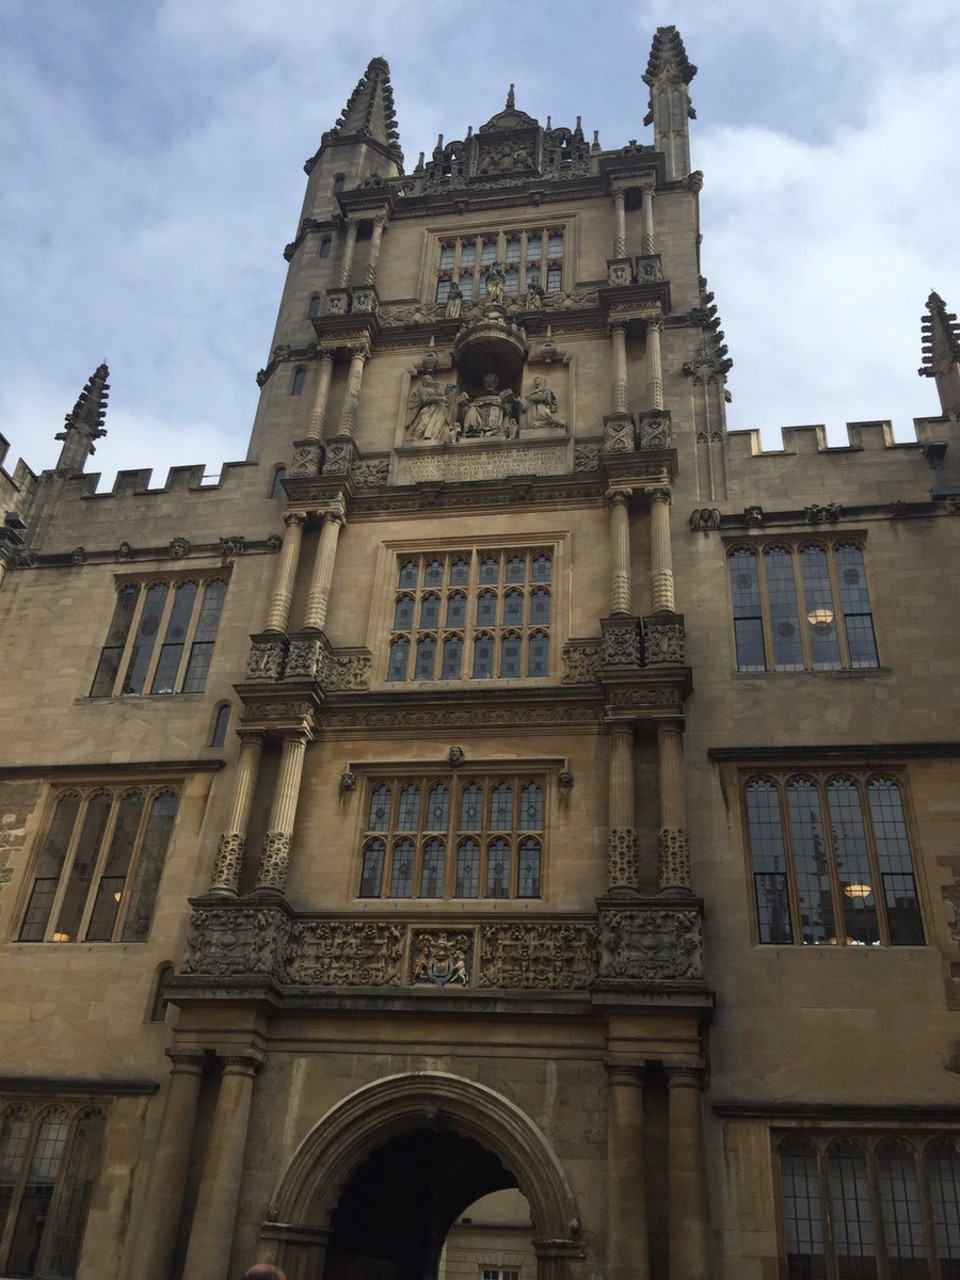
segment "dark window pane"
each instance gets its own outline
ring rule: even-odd
[[[388,831],[391,809],[391,790],[386,784],[381,784],[374,789],[371,796],[368,829],[372,831]]]
[[[855,783],[848,779],[834,779],[827,790],[838,877],[840,884],[847,944],[856,945],[877,945],[880,940],[876,893],[868,852],[860,795]]]
[[[63,1280],[75,1276],[90,1201],[99,1175],[106,1121],[102,1112],[93,1109],[81,1116],[74,1130],[73,1138],[61,1177],[62,1188],[55,1221],[51,1223],[51,1237],[49,1259],[45,1274]]]
[[[487,854],[487,871],[485,896],[489,898],[502,899],[509,897],[510,887],[510,844],[507,840],[499,839],[489,843]]]
[[[813,783],[806,779],[792,781],[787,790],[787,796],[795,876],[801,916],[801,939],[806,944],[836,944],[836,932],[832,891],[828,867],[828,847],[823,825],[819,792]]]
[[[416,831],[419,825],[420,805],[420,787],[414,784],[409,784],[400,790],[397,823],[397,830],[404,831]]]
[[[473,678],[491,678],[493,673],[493,659],[494,645],[492,637],[485,635],[480,635],[475,639],[474,648],[474,661]]]
[[[381,894],[382,880],[385,856],[385,846],[381,840],[369,842],[364,851],[360,890],[360,897],[378,898]]]
[[[413,842],[409,840],[401,840],[394,845],[389,894],[390,898],[408,898],[412,896],[412,882],[415,852]]]
[[[449,573],[449,583],[453,586],[466,586],[469,580],[469,565],[468,561],[462,558],[458,558],[451,563]]]
[[[419,625],[423,629],[434,628],[439,625],[440,607],[440,598],[435,595],[426,595],[421,600]]]
[[[832,592],[826,551],[822,547],[808,546],[800,551],[800,564],[803,587],[805,616],[807,624],[813,669],[818,670],[837,669],[841,666],[835,604]]]
[[[840,1280],[870,1280],[877,1275],[875,1238],[865,1157],[859,1145],[851,1142],[838,1142],[832,1146],[829,1155],[829,1178],[837,1267]]]
[[[841,544],[835,548],[834,555],[840,587],[841,603],[844,615],[851,666],[855,668],[869,668],[878,666],[878,658],[869,598],[861,549],[853,544]]]
[[[434,638],[428,636],[420,639],[417,644],[414,680],[432,680],[434,676],[437,644]]]
[[[161,793],[154,799],[145,831],[126,913],[122,936],[124,942],[146,941],[164,864],[166,853],[178,806],[178,797],[172,793]]]
[[[463,640],[458,636],[450,636],[444,639],[441,664],[441,679],[459,679],[461,675],[463,648]]]
[[[97,891],[86,935],[88,941],[110,941],[114,927],[123,897],[123,891],[146,800],[142,793],[133,793],[123,797],[119,804],[113,833]]]
[[[518,678],[521,673],[521,659],[522,643],[519,637],[512,635],[503,637],[501,644],[500,677],[504,679]]]
[[[482,806],[482,790],[476,783],[472,783],[464,788],[461,798],[460,829],[464,831],[477,831],[481,830]]]
[[[425,829],[429,831],[446,831],[449,819],[449,790],[445,784],[437,784],[429,790],[427,811],[425,815]]]
[[[541,852],[539,842],[531,838],[522,842],[519,849],[518,866],[518,897],[525,898],[540,898],[540,870]]]
[[[395,630],[408,630],[413,626],[414,604],[413,596],[401,596],[396,600],[393,626]]]
[[[451,593],[447,600],[446,620],[445,625],[450,628],[463,626],[466,620],[466,597],[461,593]]]
[[[112,806],[111,796],[99,793],[90,799],[82,823],[81,831],[56,925],[54,940],[60,942],[73,942],[79,940],[80,925],[92,884],[98,857]]]
[[[789,1280],[822,1280],[826,1275],[826,1266],[819,1176],[816,1152],[805,1142],[791,1140],[781,1145],[779,1155],[784,1230],[787,1260],[787,1273]]]
[[[400,568],[398,584],[401,588],[416,587],[418,583],[419,574],[417,564],[413,561],[407,561],[402,564]]]
[[[408,640],[403,637],[391,642],[389,664],[387,676],[387,681],[406,681],[409,662],[410,645]]]
[[[532,635],[528,644],[528,652],[527,675],[531,677],[545,677],[548,673],[549,642],[547,636],[543,632]]]
[[[753,866],[759,934],[761,943],[788,943],[792,941],[792,933],[786,875],[786,856],[778,792],[771,782],[760,780],[748,784],[746,798],[749,838]]]
[[[456,879],[454,893],[455,897],[468,898],[477,898],[479,893],[479,860],[480,854],[479,845],[474,840],[465,840],[460,843],[457,853]]]
[[[880,778],[872,781],[867,788],[871,819],[883,889],[891,944],[896,945],[923,945],[924,937],[912,861],[899,788],[890,779]]]
[[[799,616],[793,568],[793,556],[786,548],[774,547],[766,551],[764,558],[774,653],[774,665],[777,670],[803,670],[803,658],[799,624]]]
[[[419,896],[425,898],[438,898],[442,896],[443,890],[443,879],[445,848],[444,841],[437,839],[431,839],[424,844]]]
[[[729,563],[737,659],[737,669],[741,671],[761,671],[766,669],[761,612],[761,605],[756,554],[750,549],[738,549],[730,554]]]
[[[122,688],[123,694],[141,694],[158,635],[162,615],[168,592],[168,585],[164,582],[150,587],[146,594],[127,673]]]
[[[58,799],[51,826],[45,841],[20,934],[20,941],[43,941],[48,919],[64,864],[65,858],[79,812],[80,796],[69,794]]]
[[[489,823],[492,830],[510,830],[512,826],[513,802],[513,792],[511,787],[506,784],[500,783],[491,790],[490,800]]]
[[[479,594],[477,599],[476,620],[477,625],[493,625],[496,621],[496,612],[497,598],[495,593],[491,591],[484,591]]]

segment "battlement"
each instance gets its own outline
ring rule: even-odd
[[[17,463],[12,473],[8,472],[3,465],[9,450],[9,441],[0,433],[0,521],[5,512],[15,510],[23,514],[31,502],[37,483],[38,478],[22,458],[18,459]]]
[[[260,464],[245,461],[225,462],[215,479],[202,463],[170,467],[163,486],[151,486],[153,468],[120,470],[117,474],[111,489],[99,490],[102,473],[95,472],[63,478],[63,499],[94,499],[100,501],[126,496],[147,497],[190,492],[228,492],[245,485],[247,472]],[[44,471],[41,478],[45,481],[57,480],[55,471]]]
[[[895,438],[890,420],[852,422],[846,424],[847,444],[829,444],[826,425],[820,423],[781,427],[782,448],[778,449],[764,449],[759,429],[729,431],[730,461],[734,465],[758,458],[783,459],[788,456],[833,455],[855,452],[889,450],[901,452],[920,451],[930,442],[944,440],[955,442],[960,448],[960,425],[950,417],[941,416],[914,419],[915,440],[899,441]]]

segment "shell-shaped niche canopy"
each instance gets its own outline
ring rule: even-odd
[[[501,305],[491,304],[484,308],[481,315],[462,327],[454,342],[453,357],[462,382],[473,387],[480,387],[488,374],[496,374],[501,388],[510,387],[519,394],[523,367],[527,357],[526,332],[509,318]]]

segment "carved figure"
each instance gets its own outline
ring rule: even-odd
[[[471,401],[465,393],[461,393],[458,403],[462,411],[462,432],[467,437],[489,436],[516,438],[519,434],[519,425],[516,415],[516,397],[511,389],[499,390],[499,377],[494,373],[487,373],[482,382],[484,393]]]
[[[451,438],[450,387],[442,386],[434,376],[425,373],[419,384],[410,391],[410,405],[413,412],[406,429],[408,438],[415,441],[446,441]]]
[[[525,399],[525,410],[528,416],[528,425],[533,428],[550,427],[564,427],[565,423],[556,416],[558,405],[557,397],[547,384],[543,375],[535,375],[533,388]]]
[[[533,279],[528,285],[526,300],[528,310],[541,310],[543,306],[543,300],[545,295],[545,291],[537,279]]]
[[[502,304],[506,273],[504,268],[498,261],[490,266],[485,276],[486,290],[485,305]]]
[[[444,313],[446,318],[459,318],[461,314],[463,294],[458,285],[454,282],[451,286],[447,299]]]

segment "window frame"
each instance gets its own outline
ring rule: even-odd
[[[359,815],[353,878],[353,895],[359,903],[428,904],[475,904],[544,902],[547,858],[547,833],[551,805],[550,770],[535,763],[527,767],[519,766],[419,771],[390,768],[364,770],[363,807]],[[505,893],[490,892],[491,848],[501,842],[509,844],[509,881]],[[427,849],[438,840],[444,845],[440,892],[423,893]],[[478,847],[474,875],[476,892],[457,892],[462,883],[461,853],[469,843]],[[523,849],[531,843],[537,844],[536,892],[523,892]],[[527,788],[538,788],[539,826],[522,824],[521,805]],[[493,821],[494,792],[505,786],[510,789],[510,823]],[[428,805],[437,788],[446,787],[444,825],[430,825]],[[479,789],[479,815],[476,826],[464,824],[464,795],[475,787]],[[375,892],[363,891],[368,882],[368,856],[382,846]],[[397,873],[397,855],[400,845],[412,844],[412,863],[402,882]],[[389,790],[389,808],[383,821],[374,825],[373,801],[383,789]],[[416,807],[403,802],[414,787],[418,796]],[[409,892],[394,891],[402,883],[409,884]]]
[[[874,1275],[885,1279],[895,1273],[890,1263],[898,1259],[923,1262],[923,1275],[935,1280],[957,1274],[953,1267],[942,1270],[929,1159],[943,1143],[952,1146],[957,1171],[951,1186],[960,1196],[960,1134],[936,1129],[908,1129],[890,1125],[870,1130],[845,1126],[830,1129],[780,1128],[771,1130],[773,1176],[780,1273],[784,1280],[796,1280],[816,1274],[836,1276],[839,1258],[864,1259],[874,1263]],[[906,1147],[912,1155],[917,1214],[910,1221],[911,1244],[915,1243],[915,1230],[919,1226],[924,1253],[892,1253],[883,1191],[885,1178],[880,1166],[885,1147]],[[815,1159],[817,1199],[809,1201],[819,1212],[820,1253],[799,1253],[797,1265],[791,1267],[788,1221],[812,1223],[812,1218],[788,1213],[787,1182],[784,1176],[784,1153],[792,1145],[804,1148],[806,1157]],[[838,1181],[830,1158],[856,1147],[863,1160],[866,1199],[857,1203],[867,1205],[869,1212],[865,1219],[870,1235],[869,1252],[840,1254],[837,1246],[848,1233],[849,1215],[838,1220]],[[947,1260],[957,1266],[960,1261],[960,1246]],[[891,1202],[902,1211],[905,1200]],[[896,1244],[904,1239],[898,1231]]]
[[[926,902],[919,843],[916,835],[907,776],[902,768],[797,763],[783,767],[742,767],[738,775],[738,798],[751,910],[753,942],[757,945],[819,950],[823,947],[928,947],[930,914]],[[921,937],[897,941],[893,936],[886,878],[905,873],[883,869],[895,840],[887,833],[878,834],[870,789],[881,783],[889,783],[898,793],[903,840],[913,880],[915,923]],[[817,803],[816,832],[811,826],[810,839],[826,869],[820,874],[821,886],[829,890],[831,939],[804,938],[804,930],[811,924],[803,909],[804,899],[799,886],[797,833],[789,799],[791,788],[806,782],[815,788]],[[854,892],[867,882],[850,881],[844,886],[841,868],[848,854],[838,855],[835,815],[831,808],[831,786],[838,783],[851,784],[856,791],[871,893]],[[748,793],[759,784],[772,788],[779,827],[779,854],[783,871],[757,870],[768,850],[755,846]],[[766,938],[758,881],[761,876],[782,876],[786,882],[785,902],[790,937]],[[846,926],[852,917],[851,906],[872,896],[878,938],[865,943],[848,935]],[[846,832],[845,837],[852,845],[856,836]]]
[[[115,578],[115,605],[105,642],[102,646],[88,697],[92,699],[115,697],[161,697],[204,692],[225,605],[230,574],[222,568],[214,570],[179,574],[123,575]],[[150,590],[164,585],[166,593],[149,656],[143,672],[141,688],[137,691],[125,687],[130,679],[145,606]],[[190,584],[197,586],[196,594],[182,639],[167,639],[179,588]],[[215,582],[223,585],[223,591],[211,640],[197,641],[208,590]],[[166,644],[181,644],[181,650],[173,680],[161,689],[152,690]],[[121,594],[133,587],[136,591],[122,645],[111,645]],[[197,689],[185,689],[197,642],[209,646],[210,658]],[[115,653],[119,648],[116,670],[108,691],[97,691],[102,667],[107,672],[108,653]]]
[[[866,563],[866,540],[864,535],[845,533],[826,536],[822,533],[790,534],[781,536],[743,537],[729,540],[724,544],[735,670],[740,674],[845,671],[878,671],[881,665]],[[791,573],[786,585],[792,587],[801,661],[795,663],[778,662],[778,642],[775,634],[773,597],[771,592],[769,554],[779,549],[789,554]],[[804,579],[803,552],[817,549],[825,552],[827,573],[838,656],[836,663],[818,662],[814,649],[813,632],[824,623],[812,620],[823,604],[808,599],[808,584]],[[869,607],[866,611],[846,609],[840,568],[837,562],[838,552],[847,547],[853,548],[860,554],[863,591]],[[734,595],[733,566],[735,556],[747,552],[754,556],[758,613],[738,614],[738,604]],[[754,645],[759,637],[763,653],[763,665],[742,661],[737,622],[759,623],[759,633],[754,632]],[[850,624],[853,618],[868,618],[874,661],[864,661],[854,655]]]
[[[59,784],[51,789],[42,826],[37,837],[17,914],[16,941],[21,944],[134,944],[148,942],[169,852],[174,841],[183,789],[182,780],[145,781],[126,779],[121,783]],[[107,875],[124,799],[142,795],[143,805],[127,850],[121,895],[112,921],[109,938],[89,937],[105,882],[118,877]],[[39,875],[57,819],[60,803],[73,799],[77,800],[77,810],[65,835],[56,883],[46,905],[38,898],[35,917],[31,917],[39,884],[55,877]],[[139,878],[149,837],[157,832],[151,829],[157,800],[171,796],[176,802],[170,815],[157,814],[161,834],[164,815],[170,817],[164,842],[152,852],[159,864],[154,885],[140,885]],[[93,849],[92,864],[85,875],[77,856],[87,831],[86,825],[93,801],[109,797],[110,805]],[[83,894],[76,936],[64,936],[60,927],[65,901],[74,883],[75,868]],[[128,936],[133,914],[145,891],[150,905],[145,928],[139,936]],[[28,930],[41,936],[23,936]],[[52,857],[58,856],[55,847],[51,849]]]
[[[458,684],[510,686],[518,684],[548,683],[554,679],[562,646],[565,599],[562,589],[562,538],[553,533],[509,543],[497,540],[462,543],[393,544],[383,547],[386,555],[382,578],[383,621],[378,637],[370,636],[383,650],[382,683],[392,689],[427,686],[440,688]],[[444,675],[445,645],[459,637],[459,675]],[[432,638],[434,645],[430,676],[417,675],[420,645]],[[477,670],[478,645],[487,639],[492,645],[491,674]],[[423,601],[436,596],[439,613],[435,625],[420,625]],[[517,644],[517,674],[502,675],[506,641]],[[506,599],[521,592],[523,618],[510,620],[503,617]],[[491,557],[499,558],[499,574],[496,582],[482,580],[481,564]],[[493,620],[480,620],[477,607],[489,591],[495,595]],[[449,600],[460,595],[464,598],[463,618],[458,622],[447,622]],[[524,558],[525,574],[522,580],[511,581],[507,575],[507,563],[516,557]],[[418,562],[418,579],[414,585],[402,584],[402,569],[407,561]],[[450,567],[461,559],[467,562],[466,581],[451,582]],[[411,603],[410,625],[398,626],[398,605],[406,597]],[[425,569],[436,560],[444,567],[441,582],[426,582]],[[549,560],[549,575],[545,580],[535,576],[534,562],[541,555]],[[546,595],[547,619],[533,617],[534,600]],[[395,651],[398,645],[407,646],[402,675]],[[533,663],[544,665],[543,673],[528,674]],[[545,641],[546,657],[538,650],[536,641]]]
[[[532,288],[534,272],[544,295],[567,292],[572,288],[572,225],[566,218],[556,221],[507,227],[496,230],[479,228],[472,231],[457,229],[435,233],[430,264],[431,296],[436,305],[445,306],[453,281],[462,288],[464,305],[485,302],[485,272],[495,262],[499,262],[507,273],[503,297],[516,299],[524,297]],[[540,240],[539,254],[531,258],[528,251],[529,241]],[[470,291],[463,290],[463,280],[468,275],[472,278]],[[508,246],[519,242],[518,252],[508,257]],[[516,289],[511,288],[509,275],[517,272]],[[560,252],[550,252],[558,238],[560,242]],[[464,247],[470,249],[465,261]],[[452,258],[446,258],[452,248]]]

